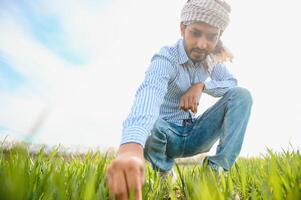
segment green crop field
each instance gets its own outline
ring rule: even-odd
[[[239,159],[231,171],[226,174],[219,175],[214,172],[200,166],[192,165],[176,165],[174,169],[178,177],[176,181],[172,182],[171,178],[163,179],[147,165],[146,172],[146,180],[143,190],[143,199],[157,200],[164,199],[266,199],[301,199],[301,156],[299,151],[285,151],[278,153],[268,150],[267,155],[256,158]],[[57,150],[53,150],[51,153],[47,154],[42,149],[37,153],[32,155],[26,146],[19,146],[4,150],[1,146],[0,148],[0,198],[7,200],[16,200],[23,199],[27,200],[50,199],[81,199],[85,200],[96,199],[111,199],[106,185],[105,172],[107,167],[113,158],[100,153],[87,153],[83,155],[70,155],[66,156]]]

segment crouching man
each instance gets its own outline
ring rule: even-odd
[[[150,65],[146,72],[145,77],[136,94],[134,104],[128,117],[124,123],[121,144],[116,158],[109,167],[107,173],[108,186],[112,195],[119,199],[127,199],[131,188],[135,190],[135,199],[142,199],[141,188],[144,182],[145,159],[149,161],[155,170],[168,173],[173,167],[175,158],[186,157],[209,151],[215,142],[219,140],[215,155],[206,158],[207,166],[215,170],[229,170],[234,163],[241,149],[252,106],[252,99],[250,93],[247,89],[237,87],[237,81],[227,69],[224,62],[233,58],[221,41],[221,36],[229,22],[230,7],[226,2],[219,0],[189,0],[182,8],[180,29],[182,37],[173,45],[164,47],[152,57]],[[215,97],[221,97],[217,102],[200,116],[196,116],[198,105],[202,92]]]

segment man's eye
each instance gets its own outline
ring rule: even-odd
[[[192,35],[195,37],[201,37],[202,35],[202,33],[201,32],[193,31],[192,30]]]
[[[210,35],[206,38],[210,41],[211,41],[215,42],[217,39],[217,35]]]

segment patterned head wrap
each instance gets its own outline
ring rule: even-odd
[[[229,4],[228,5],[225,1],[219,0],[188,0],[186,4],[184,6],[181,13],[181,22],[182,22],[187,25],[187,23],[192,24],[190,23],[199,22],[204,22],[212,26],[221,29],[223,32],[229,23],[229,13],[231,12],[231,8]]]

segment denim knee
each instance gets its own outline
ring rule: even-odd
[[[232,100],[239,101],[241,103],[247,104],[248,105],[252,105],[253,103],[252,95],[251,94],[249,90],[245,88],[240,87],[236,87],[231,89],[227,92],[227,94],[232,96]]]
[[[155,124],[151,133],[146,142],[144,150],[144,155],[145,159],[149,161],[153,168],[154,169],[158,171],[169,171],[172,167],[174,163],[174,159],[168,157],[166,153],[167,137],[166,133],[167,127],[168,129],[167,124],[164,120],[158,119]]]

